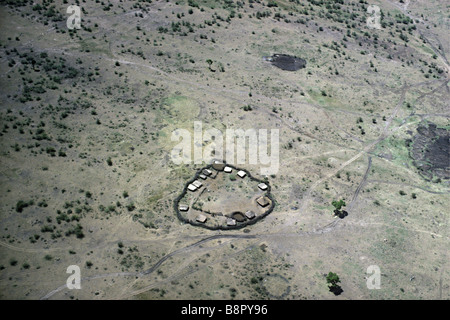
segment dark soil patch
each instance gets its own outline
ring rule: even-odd
[[[410,155],[414,160],[414,164],[420,171],[423,177],[428,180],[437,179],[450,179],[450,137],[449,130],[442,128],[438,128],[434,123],[427,123],[417,127],[417,133],[410,144]]]
[[[265,60],[270,62],[277,67],[283,70],[290,71],[296,71],[305,67],[306,66],[306,62],[304,59],[284,54],[274,54],[273,56],[269,57],[264,57]]]
[[[240,222],[244,222],[246,219],[244,215],[240,212],[236,212],[232,213],[232,219],[233,217],[236,221]]]

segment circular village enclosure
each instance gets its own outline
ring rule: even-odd
[[[270,192],[272,187],[266,182],[252,177],[248,171],[223,163],[214,163],[201,169],[195,174],[194,178],[187,182],[181,194],[175,199],[174,206],[178,217],[181,221],[213,230],[221,229],[225,230],[241,228],[254,223],[271,213],[275,204]]]

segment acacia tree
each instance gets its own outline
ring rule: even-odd
[[[342,207],[347,205],[346,204],[345,202],[342,198],[341,200],[337,201],[336,200],[332,201],[332,205],[334,206],[336,210],[341,210]]]
[[[338,295],[343,292],[342,288],[337,284],[341,282],[340,281],[339,277],[336,273],[330,272],[329,272],[326,278],[328,286],[329,286],[329,290],[335,294],[336,295]]]
[[[344,200],[342,199],[338,201],[335,201],[337,200],[332,201],[332,205],[335,207],[334,214],[340,217],[341,218],[343,218],[349,214],[344,210],[341,211],[342,207],[346,206],[346,204]]]

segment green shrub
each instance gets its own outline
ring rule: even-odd
[[[14,209],[18,212],[22,212],[24,208],[28,207],[29,206],[34,204],[34,202],[35,201],[31,200],[27,202],[23,201],[24,200],[20,200],[16,203],[16,208]]]

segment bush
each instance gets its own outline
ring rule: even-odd
[[[329,286],[329,290],[335,294],[335,295],[339,295],[343,291],[339,285],[337,284],[341,282],[338,275],[335,273],[331,272],[330,271],[326,277],[327,283]]]
[[[67,236],[71,236],[69,235],[75,234],[78,239],[82,239],[85,236],[82,230],[84,228],[79,224],[77,224],[74,228],[70,229],[65,233],[66,235]]]
[[[41,229],[41,232],[45,233],[46,232],[53,232],[54,228],[53,226],[47,225],[45,227],[44,225]]]
[[[338,201],[332,201],[332,205],[337,209],[335,210],[339,210],[344,206],[346,206],[346,204],[344,200],[342,199]]]
[[[16,210],[18,212],[22,212],[24,208],[29,207],[27,206],[33,205],[34,201],[32,200],[31,200],[27,202],[23,201],[24,200],[19,200],[16,205],[15,211]]]

